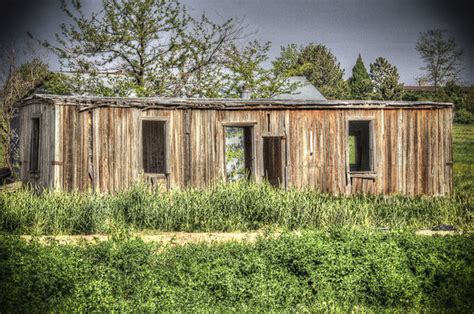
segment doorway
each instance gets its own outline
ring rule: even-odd
[[[224,126],[225,138],[225,164],[226,178],[227,182],[238,181],[243,179],[248,180],[253,176],[254,167],[253,130],[253,126]]]
[[[263,138],[263,159],[264,177],[271,185],[276,186],[280,186],[283,182],[283,174],[282,141],[282,137],[276,136],[267,136]]]

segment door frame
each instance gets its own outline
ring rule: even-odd
[[[224,182],[228,182],[227,178],[226,147],[226,127],[232,127],[241,128],[250,127],[251,129],[251,174],[249,180],[253,180],[257,177],[256,172],[257,166],[256,168],[257,154],[256,127],[258,123],[255,121],[235,121],[237,122],[229,121],[221,122],[222,131],[223,147],[223,176]]]

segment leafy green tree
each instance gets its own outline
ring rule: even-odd
[[[457,82],[451,80],[451,81],[446,82],[445,86],[437,92],[434,96],[436,101],[452,102],[455,106],[454,122],[459,123],[467,124],[474,123],[474,98],[473,87],[462,87],[455,83]]]
[[[464,51],[458,47],[453,37],[447,37],[446,31],[440,30],[430,30],[420,34],[418,41],[416,45],[416,49],[419,53],[424,63],[424,66],[420,68],[425,72],[423,79],[430,83],[438,90],[438,87],[443,85],[450,81],[457,81],[461,68],[461,58]]]
[[[70,73],[52,72],[44,83],[44,89],[49,93],[63,95],[71,95],[69,94],[84,95],[115,96],[121,97],[138,96],[149,96],[150,90],[136,85],[131,77],[117,73],[106,73],[104,74],[95,72],[89,73],[74,72]]]
[[[54,45],[46,41],[42,42],[45,47],[49,48],[58,55],[63,69],[70,71],[89,74],[94,78],[98,73],[109,72],[120,72],[133,79],[131,83],[125,77],[123,84],[134,88],[136,93],[141,96],[160,95],[185,96],[200,96],[198,92],[205,84],[201,81],[215,77],[209,73],[214,73],[223,62],[227,52],[233,42],[241,37],[243,28],[237,20],[230,19],[221,24],[213,22],[204,15],[199,19],[192,18],[177,0],[102,0],[103,9],[88,16],[83,12],[81,0],[72,0],[72,7],[62,0],[61,8],[73,22],[61,25],[61,34],[55,34],[59,45]]]
[[[373,85],[375,98],[385,100],[389,100],[398,99],[402,96],[403,90],[403,84],[399,84],[399,76],[397,68],[393,65],[388,62],[388,60],[382,57],[380,57],[375,60],[375,62],[370,64],[370,77]]]
[[[301,75],[301,70],[298,64],[298,60],[300,56],[301,52],[303,48],[302,46],[299,47],[295,44],[290,44],[287,46],[281,46],[280,56],[272,62],[273,68],[276,73],[283,73],[289,76],[296,76]]]
[[[366,69],[360,54],[359,54],[355,65],[352,70],[352,75],[349,80],[349,84],[352,98],[357,99],[367,99],[372,91],[373,88],[370,77]]]
[[[287,81],[288,76],[283,73],[279,73],[271,69],[266,69],[262,64],[268,60],[268,52],[271,47],[271,43],[267,42],[263,44],[257,41],[252,41],[241,50],[235,45],[228,51],[226,66],[227,71],[226,80],[226,86],[225,97],[239,97],[241,89],[244,86],[251,91],[251,98],[270,98],[278,94],[285,93],[290,93],[296,89],[297,85]]]
[[[316,44],[312,43],[305,47],[292,44],[281,48],[281,54],[273,63],[275,70],[280,73],[284,73],[290,76],[299,75],[305,76],[315,87],[319,89],[324,96],[328,98],[346,98],[348,95],[348,87],[346,83],[343,79],[344,72],[336,58],[328,48],[321,44]]]
[[[27,96],[33,90],[41,84],[48,75],[49,71],[47,65],[38,58],[30,55],[26,55],[32,60],[23,64],[19,64],[18,59],[19,53],[12,48],[3,48],[0,52],[0,80],[3,84],[0,89],[0,143],[3,154],[3,158],[2,163],[14,173],[15,165],[13,161],[17,159],[18,149],[18,138],[19,134],[17,134],[11,123],[18,110],[17,105],[21,99]]]

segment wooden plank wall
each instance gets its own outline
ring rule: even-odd
[[[182,187],[184,179],[183,170],[184,133],[183,124],[183,120],[184,112],[181,110],[150,110],[142,111],[138,109],[134,109],[137,116],[137,126],[138,132],[135,132],[135,134],[139,133],[140,125],[140,117],[145,118],[154,118],[168,121],[168,147],[169,151],[168,156],[168,167],[170,174],[169,178],[159,178],[155,184],[158,184],[163,187]],[[141,156],[140,147],[135,144],[131,143],[134,148],[134,152],[130,158],[134,156]],[[139,177],[143,174],[140,162],[141,158],[135,166],[137,167],[136,171]]]
[[[444,195],[452,192],[452,165],[451,123],[452,119],[452,109],[387,109],[383,110],[357,110],[293,111],[290,120],[290,162],[292,170],[292,185],[298,188],[310,187],[321,191],[339,194],[372,193],[378,194],[435,195]],[[375,152],[375,169],[374,178],[348,177],[346,164],[347,144],[345,136],[347,127],[346,122],[348,118],[365,118],[374,118]],[[310,157],[309,150],[310,131],[313,131],[315,153]]]
[[[169,134],[169,177],[159,179],[161,184],[170,188],[178,188],[186,186],[204,187],[225,179],[224,150],[224,125],[254,125],[255,180],[260,183],[263,178],[263,136],[281,136],[288,149],[287,165],[284,169],[289,186],[301,189],[308,188],[336,194],[372,193],[380,194],[437,195],[452,193],[452,170],[451,124],[452,118],[452,109],[414,109],[270,110],[230,110],[152,109],[101,107],[81,112],[79,106],[57,105],[56,110],[56,142],[53,159],[62,162],[62,166],[54,166],[54,180],[49,184],[60,189],[70,190],[112,192],[124,189],[136,182],[144,179],[141,166],[140,137],[140,119],[145,118],[167,119]],[[346,131],[346,120],[350,118],[374,118],[375,150],[375,171],[372,178],[348,177],[346,163],[347,146]],[[22,170],[22,178],[28,179]],[[35,111],[31,105],[28,110]]]
[[[170,146],[169,170],[171,174],[169,187],[179,187],[182,180],[182,166],[180,162],[181,158],[175,157],[182,151],[181,134],[180,128],[174,126],[183,112],[175,110],[145,111],[135,108],[124,108],[102,107],[87,111],[81,111],[79,106],[59,105],[57,121],[58,129],[58,140],[56,148],[57,158],[62,161],[62,166],[58,168],[54,186],[60,189],[85,191],[112,192],[122,190],[141,180],[145,180],[141,164],[140,139],[140,123],[142,117],[169,118]],[[158,183],[168,187],[166,180],[159,179]]]
[[[218,144],[215,148],[217,161],[214,165],[215,169],[214,174],[220,178],[225,179],[225,163],[224,152],[225,138],[223,125],[254,125],[254,154],[255,158],[254,163],[254,179],[258,182],[262,182],[264,177],[263,152],[263,142],[262,137],[267,136],[285,136],[286,126],[288,125],[287,121],[289,110],[275,110],[271,111],[263,110],[237,110],[235,111],[218,111],[213,127],[216,131],[216,143]],[[210,177],[207,183],[210,184],[215,181],[215,178]],[[205,115],[205,112],[200,113]]]
[[[54,107],[46,104],[38,103],[20,108],[19,119],[20,146],[19,151],[21,164],[20,171],[20,178],[24,183],[28,182],[34,186],[53,187],[53,183],[54,171],[52,163],[54,154],[54,146],[55,141],[54,130],[55,125],[54,120]],[[32,120],[35,116],[40,118],[40,139],[39,162],[39,173],[32,175],[29,171],[30,147],[31,148]]]

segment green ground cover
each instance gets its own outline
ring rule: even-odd
[[[474,267],[473,260],[474,240],[473,236],[452,236],[440,237],[418,236],[405,232],[332,231],[328,232],[305,232],[301,235],[285,234],[277,238],[260,239],[254,244],[243,242],[219,244],[189,244],[184,246],[164,247],[151,243],[145,244],[139,239],[125,239],[75,245],[27,243],[14,236],[0,237],[0,309],[4,312],[132,312],[198,312],[229,312],[288,311],[306,312],[335,310],[342,311],[373,311],[390,310],[471,312],[474,308]]]
[[[454,166],[454,185],[456,193],[464,197],[469,197],[472,206],[473,203],[474,191],[474,124],[466,125],[457,124],[453,128],[453,144]]]

